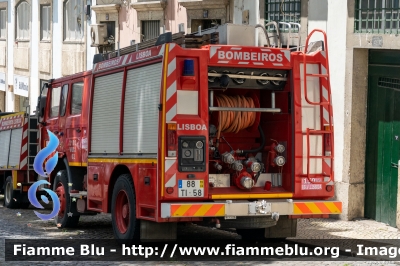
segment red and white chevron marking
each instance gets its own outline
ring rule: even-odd
[[[21,170],[26,170],[26,169],[28,162],[28,120],[29,118],[27,117],[24,122],[23,129],[21,145],[22,149],[21,147],[20,161],[19,168]]]
[[[176,72],[176,54],[175,49],[176,45],[172,43],[169,46],[168,63],[167,67],[166,88],[167,88],[166,93],[166,121],[167,123],[173,121],[175,121],[175,119],[177,112],[177,97]]]
[[[176,62],[176,46],[173,42],[167,46],[169,50],[168,53],[166,75],[166,122],[167,123],[174,121],[176,121],[177,107],[177,88],[176,73],[177,69]],[[164,183],[165,187],[174,187],[176,184],[176,177],[177,161],[175,157],[175,159],[165,158],[165,174]]]
[[[176,177],[177,165],[177,161],[176,159],[168,158],[166,159],[165,160],[165,187],[175,187],[177,183]]]
[[[24,114],[22,113],[17,113],[19,114],[11,115],[0,118],[0,131],[10,129],[22,127],[24,119]]]
[[[329,85],[329,79],[325,77],[321,77],[320,82],[321,82],[322,94],[322,101],[327,103],[330,99],[329,90],[330,83]],[[323,105],[323,111],[322,109],[323,115],[323,125],[329,126],[329,125],[333,123],[331,113],[329,112],[330,106],[331,105]],[[325,50],[320,52],[321,56],[321,74],[327,74],[326,57],[325,59],[326,54]]]

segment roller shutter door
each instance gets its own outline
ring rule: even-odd
[[[11,137],[10,150],[8,166],[15,167],[19,166],[20,160],[21,150],[22,134],[23,128],[16,128],[18,129],[13,129],[11,133]]]
[[[162,64],[160,63],[150,65],[134,69],[128,71],[127,76],[127,84],[125,96],[124,115],[124,133],[123,131],[124,148],[123,153],[141,153],[145,154],[152,153],[157,153],[158,147],[158,137],[159,113],[158,106],[160,102],[161,74]]]
[[[120,72],[95,78],[93,105],[91,135],[91,153],[100,154],[117,154],[119,150],[120,114],[122,84],[123,80],[123,72]]]
[[[8,162],[9,149],[10,141],[11,130],[8,130],[4,131],[0,131],[0,168],[7,168]]]

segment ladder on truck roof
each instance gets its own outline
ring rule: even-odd
[[[299,51],[301,47],[301,36],[300,34],[301,26],[299,23],[289,22],[280,22],[273,21],[269,22],[264,26],[260,24],[255,25],[256,28],[261,28],[264,32],[267,43],[266,47],[279,48],[283,48],[282,38],[282,34],[280,31],[279,24],[281,24],[287,27],[288,31],[288,36],[286,45],[286,49],[295,50],[295,51]],[[269,36],[267,28],[273,26],[274,28],[273,32],[275,32],[275,35]],[[291,47],[290,48],[290,43],[291,39],[297,39],[297,44]],[[274,45],[271,44],[271,38],[276,38],[276,44]],[[293,31],[297,28],[297,32]]]
[[[219,35],[217,31],[210,34],[203,34],[200,28],[199,31],[190,34],[186,34],[183,32],[173,34],[169,32],[161,34],[159,37],[112,51],[96,55],[102,58],[94,60],[97,62],[110,59],[142,50],[158,45],[158,41],[160,37],[169,35],[164,42],[175,43],[185,48],[199,48],[204,45],[215,44],[219,44]],[[255,25],[255,28],[261,28],[265,35],[267,43],[267,47],[283,48],[282,40],[282,35],[279,28],[280,23],[288,28],[288,38],[286,48],[292,50],[299,51],[301,47],[301,40],[300,35],[301,25],[298,23],[288,22],[280,22],[272,21],[264,25],[259,24]],[[276,34],[271,36],[266,28],[273,26]],[[290,46],[290,39],[298,39],[296,45]],[[271,38],[276,38],[276,45],[271,45]],[[297,32],[293,31],[297,28]],[[209,29],[215,28],[213,27]]]
[[[37,118],[38,120],[37,114],[32,116],[30,114],[30,107],[29,104],[26,108],[25,119],[29,120],[28,121],[27,126],[27,136],[28,140],[27,145],[27,153],[28,151],[27,159],[27,183],[30,183],[35,181],[30,181],[30,171],[34,170],[33,166],[34,160],[36,156],[39,151],[39,136],[40,132],[37,126]]]
[[[98,54],[94,55],[93,64],[106,60],[121,56],[142,50],[146,49],[166,43],[174,43],[181,46],[185,48],[199,48],[206,45],[219,43],[219,33],[215,32],[210,34],[205,34],[199,35],[194,33],[190,34],[186,34],[183,32],[172,34],[171,32],[167,32],[160,35],[159,37],[139,43],[128,46],[111,52],[103,53]]]
[[[307,171],[305,176],[310,183],[316,184],[321,183],[325,184],[333,181],[333,160],[334,156],[333,129],[333,123],[331,99],[331,93],[329,73],[328,48],[327,47],[327,37],[325,32],[315,28],[308,36],[305,44],[305,48],[303,54],[303,87],[305,100],[309,105],[316,106],[321,106],[322,118],[323,123],[322,124],[323,130],[319,130],[307,128],[306,132],[302,132],[303,136],[306,136],[307,144]],[[323,34],[324,38],[324,47],[323,51],[325,55],[325,66],[320,64],[320,74],[312,73],[307,73],[306,69],[307,63],[307,52],[310,38],[315,32],[319,32]],[[310,135],[317,136],[321,136],[324,142],[326,137],[328,137],[330,142],[331,151],[324,155],[310,155]],[[313,102],[308,98],[307,77],[318,77],[320,80],[320,87],[321,94],[318,102]],[[326,163],[330,165],[329,169],[329,173],[324,172],[324,168],[322,166],[322,173],[318,174],[310,174],[310,159],[318,159],[322,160],[322,164]],[[311,175],[318,177],[323,177],[322,182],[316,182],[311,179]],[[326,93],[323,92],[323,87],[321,83],[325,78],[325,85]],[[325,177],[329,177],[329,180],[325,181]],[[326,99],[322,98],[326,96]],[[325,149],[323,152],[327,152]]]

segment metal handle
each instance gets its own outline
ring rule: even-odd
[[[396,163],[391,162],[391,167],[398,168],[399,168],[399,165]]]

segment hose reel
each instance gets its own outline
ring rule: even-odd
[[[221,94],[215,95],[215,103],[217,107],[225,107],[232,108],[236,107],[249,108],[249,111],[220,111],[214,114],[213,119],[217,126],[217,136],[219,137],[220,133],[237,133],[242,130],[247,129],[250,131],[256,131],[260,122],[260,113],[252,110],[252,109],[261,107],[257,96],[255,93],[251,93],[249,96],[237,95],[229,96],[225,94]]]

